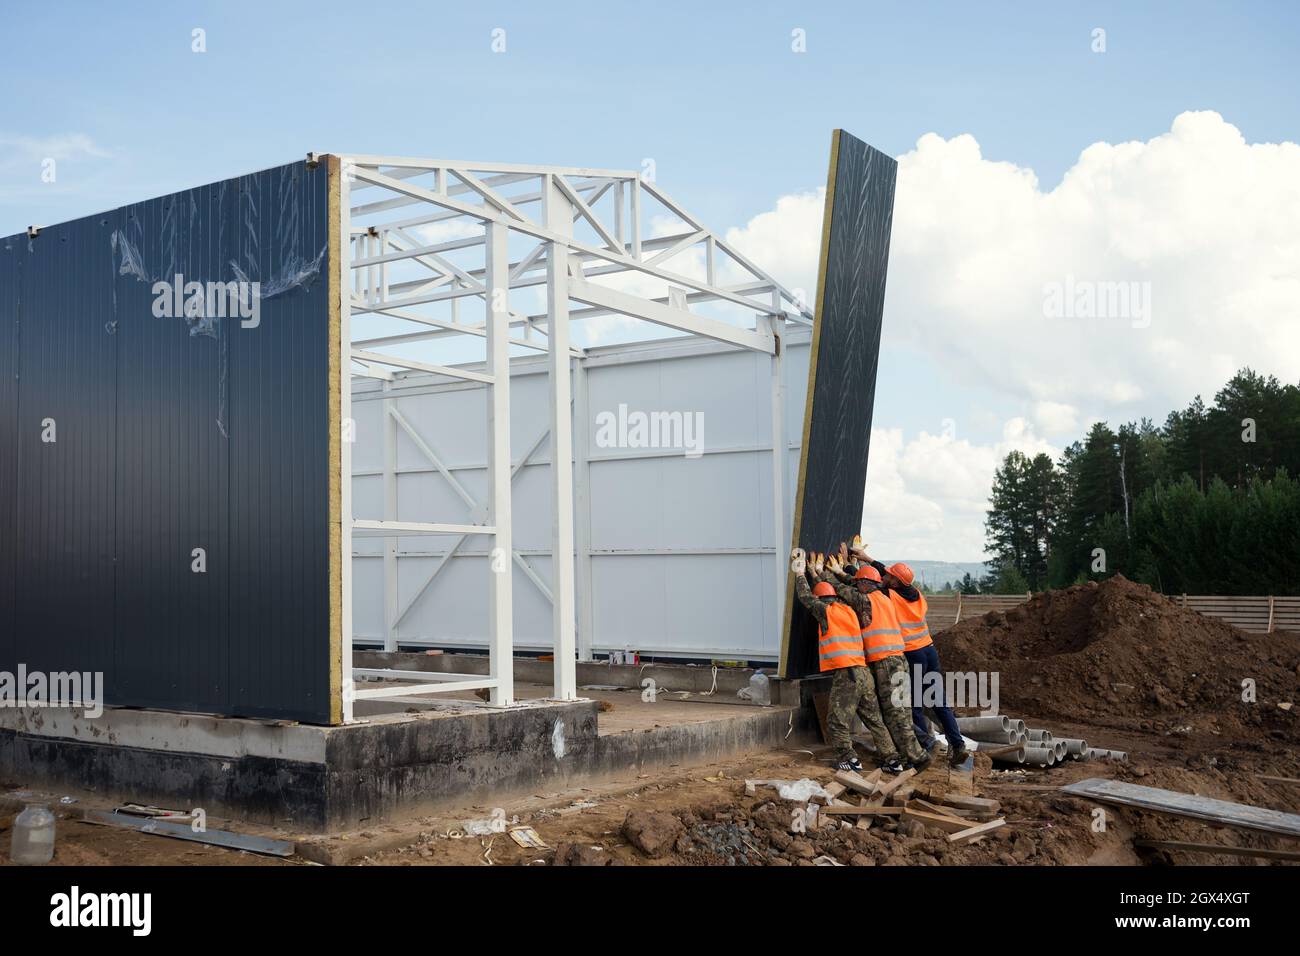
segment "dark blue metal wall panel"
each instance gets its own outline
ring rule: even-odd
[[[15,637],[16,553],[11,543],[16,541],[17,501],[17,447],[18,383],[17,379],[18,313],[20,278],[20,260],[13,247],[22,239],[12,239],[0,244],[0,662],[15,661]]]
[[[0,500],[14,509],[0,511],[0,581],[15,580],[16,599],[0,588],[0,656],[0,667],[103,671],[108,703],[325,722],[329,720],[328,548],[328,191],[326,169],[298,163],[152,200],[0,243],[0,371],[6,382],[0,393]],[[185,282],[257,282],[261,287],[257,318],[155,314],[177,275]],[[40,421],[56,419],[58,442],[42,443]],[[194,549],[203,549],[207,569],[196,574]]]
[[[870,442],[897,169],[897,161],[839,129],[834,134],[822,244],[818,294],[794,523],[794,542],[806,550],[828,551],[860,531]],[[787,593],[788,620],[782,648],[781,675],[792,678],[819,673],[816,621],[793,598],[793,580]]]

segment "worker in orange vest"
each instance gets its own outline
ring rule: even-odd
[[[827,730],[830,743],[834,751],[834,765],[837,770],[862,771],[862,766],[853,749],[852,723],[855,713],[867,728],[875,743],[883,767],[890,772],[901,772],[903,767],[890,735],[883,722],[872,675],[867,666],[859,617],[853,609],[837,599],[834,587],[825,579],[824,558],[819,554],[806,555],[802,549],[795,549],[791,555],[796,597],[817,622],[819,631],[819,670],[832,675]]]
[[[880,575],[870,565],[852,569],[842,563],[846,548],[841,545],[841,553],[828,558],[828,570],[838,582],[835,589],[840,600],[852,607],[860,618],[867,666],[872,674],[882,718],[896,748],[919,773],[931,763],[930,753],[920,746],[914,731],[911,716],[911,695],[901,630],[894,604],[882,585]]]
[[[953,766],[963,763],[969,754],[946,695],[945,680],[938,653],[931,636],[927,620],[928,603],[925,597],[914,584],[914,573],[907,564],[899,562],[887,567],[882,563],[871,559],[861,546],[860,539],[855,542],[850,554],[864,562],[878,573],[896,611],[904,644],[904,654],[916,685],[926,696],[937,694],[937,699],[930,708],[939,719],[949,746],[949,761]],[[932,752],[936,742],[925,713],[927,701],[913,700],[912,720],[916,737],[927,752]],[[926,676],[932,674],[937,676],[927,681]]]

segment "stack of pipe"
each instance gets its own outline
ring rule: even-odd
[[[1032,766],[1050,767],[1068,760],[1108,759],[1126,761],[1127,753],[1089,747],[1086,740],[1074,738],[1055,738],[1049,730],[1037,728],[1027,728],[1024,721],[999,715],[976,717],[959,717],[956,722],[963,734],[976,742],[980,751],[987,752],[995,762],[1024,764]]]

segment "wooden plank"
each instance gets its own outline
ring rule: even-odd
[[[862,806],[842,805],[837,803],[822,808],[820,812],[824,815],[841,816],[900,816],[905,808],[899,807],[869,806]]]
[[[846,788],[868,796],[873,795],[878,788],[876,784],[851,771],[839,771],[834,774],[835,782]]]
[[[915,809],[909,804],[903,808],[902,819],[915,821],[928,826],[933,826],[949,833],[957,833],[972,829],[968,820],[936,813]]]
[[[1000,806],[999,801],[991,799],[950,793],[939,795],[931,794],[931,798],[941,803],[968,810],[985,811],[996,813]]]
[[[1300,785],[1300,779],[1276,776],[1264,775],[1256,775],[1258,779],[1265,782],[1277,784],[1294,785]]]
[[[1061,788],[1063,793],[1103,802],[1198,820],[1210,823],[1300,838],[1300,815],[1184,793],[1095,778],[1089,778]]]
[[[950,834],[948,838],[948,842],[955,845],[965,845],[980,839],[988,833],[1005,826],[1005,819],[1000,818],[962,831]]]
[[[1290,861],[1300,861],[1300,851],[1278,850],[1173,841],[1136,840],[1134,846],[1182,852],[1232,855]]]

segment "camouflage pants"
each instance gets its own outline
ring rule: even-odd
[[[830,743],[837,757],[853,755],[852,736],[853,718],[855,714],[867,728],[875,744],[880,759],[885,762],[898,758],[898,752],[882,718],[872,673],[866,666],[838,668],[833,674],[827,722]]]
[[[912,722],[910,676],[904,656],[898,655],[867,664],[873,677],[880,714],[891,738],[898,751],[911,761],[921,760],[925,752],[917,740]]]

